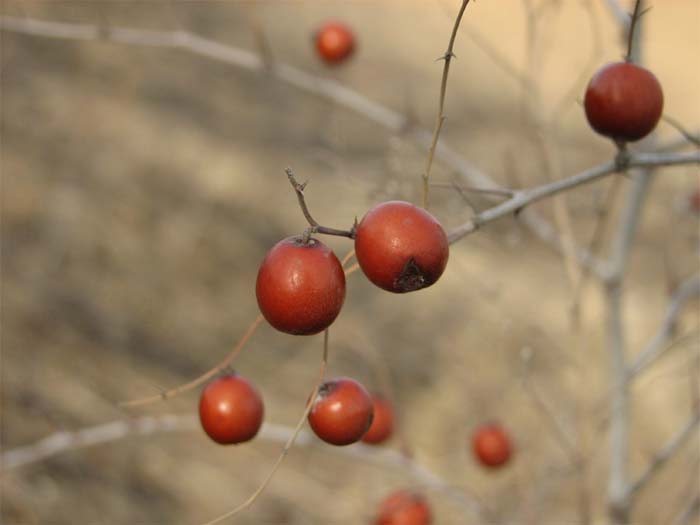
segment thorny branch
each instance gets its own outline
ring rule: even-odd
[[[445,119],[444,112],[444,104],[446,93],[448,76],[450,67],[451,60],[455,56],[453,52],[454,44],[459,26],[465,10],[470,0],[462,0],[462,4],[456,18],[450,38],[447,50],[442,58],[444,59],[444,66],[441,80],[438,111],[432,138],[428,153],[426,168],[423,177],[423,197],[422,206],[427,209],[428,205],[429,187],[429,178],[435,152],[441,129]]]
[[[0,30],[48,38],[90,41],[103,40],[117,43],[178,49],[252,71],[266,71],[264,60],[252,52],[214,41],[188,31],[149,30],[110,26],[106,28],[99,24],[80,24],[48,21],[26,17],[0,16]],[[280,81],[317,96],[334,101],[395,133],[406,133],[420,145],[428,149],[432,143],[431,133],[424,129],[410,124],[408,117],[370,99],[334,80],[315,76],[285,64],[275,63],[269,73]],[[495,189],[499,186],[488,176],[466,161],[442,142],[435,145],[434,156],[468,180],[471,186],[486,189]],[[532,210],[524,210],[519,216],[522,222],[541,240],[557,250],[562,250],[563,244],[553,226]],[[585,251],[577,249],[576,254],[580,264],[591,265],[596,273],[601,266],[600,262]],[[461,237],[467,233],[458,233]]]

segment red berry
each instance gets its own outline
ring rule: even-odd
[[[360,267],[371,282],[389,292],[402,293],[418,290],[433,285],[439,278],[445,269],[449,255],[449,246],[446,234],[438,221],[427,211],[408,202],[390,201],[377,205],[369,210],[356,229],[355,242],[356,256]]]
[[[349,378],[340,378],[323,383],[308,415],[309,424],[318,437],[328,443],[335,445],[346,445],[359,441],[367,431],[371,423],[373,415],[372,401],[369,394],[359,382]]]
[[[392,435],[394,424],[394,411],[390,402],[381,395],[375,394],[372,395],[373,409],[373,417],[372,422],[368,430],[362,438],[362,442],[370,444],[378,444],[388,439]]]
[[[584,104],[587,119],[593,129],[600,134],[618,141],[636,141],[648,135],[656,126],[661,116],[663,108],[663,91],[657,79],[649,70],[631,63],[619,62],[606,65],[597,72],[590,81],[586,90]]]
[[[338,64],[346,60],[353,54],[355,47],[355,38],[351,29],[346,25],[340,22],[334,21],[330,21],[321,26],[315,35],[315,43],[318,54],[327,64],[333,65]]]
[[[375,525],[428,525],[433,522],[430,508],[426,500],[421,494],[404,490],[400,490],[391,494],[381,502]]]
[[[472,442],[472,449],[476,457],[483,466],[491,468],[496,468],[501,466],[508,462],[512,454],[512,446],[510,438],[502,427],[496,423],[488,423],[478,428],[473,435]]]
[[[689,206],[691,210],[696,213],[700,213],[700,188],[697,188],[690,197],[689,202]]]
[[[345,296],[345,277],[341,264],[333,252],[321,242],[312,238],[306,245],[300,237],[290,237],[279,242],[269,251],[262,262],[257,276],[256,293],[259,307],[266,320],[275,328],[286,333],[298,335],[314,334],[322,331],[334,322],[342,307]]]
[[[244,378],[233,373],[219,378],[209,383],[202,392],[199,404],[199,414],[202,427],[212,440],[221,444],[234,444],[251,440],[257,433],[262,423],[264,412],[263,402],[261,396],[252,384]]]

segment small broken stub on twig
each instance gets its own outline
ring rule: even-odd
[[[428,279],[413,257],[412,256],[405,265],[399,277],[394,282],[394,289],[400,293],[412,292],[426,287],[434,283],[432,280]]]

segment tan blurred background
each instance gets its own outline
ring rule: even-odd
[[[21,36],[2,31],[2,447],[5,452],[61,430],[74,430],[136,415],[195,413],[198,390],[153,406],[126,411],[116,402],[152,394],[200,375],[224,357],[258,313],[253,286],[260,259],[278,239],[300,232],[306,226],[282,169],[292,165],[301,180],[310,179],[306,197],[313,214],[325,225],[347,227],[373,203],[394,197],[418,202],[426,152],[407,136],[399,136],[338,105],[283,84],[264,73],[244,70],[179,50]],[[509,217],[453,245],[446,274],[433,288],[401,297],[379,291],[358,272],[349,278],[346,305],[332,330],[329,376],[354,376],[372,390],[382,389],[381,371],[388,368],[403,432],[416,460],[459,491],[477,495],[498,523],[581,524],[580,495],[586,495],[595,524],[605,522],[608,375],[601,290],[594,280],[585,291],[579,328],[571,324],[572,286],[562,257]],[[535,25],[527,25],[526,2],[478,0],[467,8],[449,81],[442,140],[505,187],[545,183],[530,111],[552,125],[555,176],[564,176],[611,159],[613,147],[588,129],[579,101],[592,70],[624,55],[616,25],[603,0],[535,0]],[[430,128],[435,118],[441,64],[458,1],[143,2],[3,1],[2,15],[161,30],[186,29],[226,44],[258,52],[255,27],[262,28],[274,59],[344,84]],[[64,454],[2,473],[2,524],[196,524],[239,504],[263,480],[282,444],[264,438],[236,447],[219,447],[197,429],[121,440]],[[235,523],[370,524],[377,503],[395,487],[422,487],[405,469],[343,454],[317,441],[294,449],[262,497]],[[698,269],[698,217],[687,210],[687,198],[698,185],[698,167],[676,167],[657,175],[630,261],[624,311],[630,356],[639,351],[659,327],[672,287]],[[696,131],[700,123],[700,4],[695,0],[658,0],[643,21],[643,60],[664,85],[666,113]],[[234,364],[237,370],[258,384],[266,402],[266,421],[294,426],[317,375],[322,337],[291,337],[263,325]],[[697,337],[685,340],[635,383],[631,443],[632,473],[639,473],[649,458],[687,418]],[[667,524],[698,492],[698,442],[695,436],[639,496],[634,523]],[[483,472],[469,456],[468,439],[476,424],[495,418],[509,428],[518,446],[513,464],[498,473]],[[351,63],[329,70],[314,56],[310,35],[327,18],[340,18],[356,29],[359,47]],[[522,348],[533,350],[532,379],[566,427],[577,435],[589,471],[578,480],[546,417],[523,386]],[[569,192],[565,199],[579,244],[586,245],[610,180]],[[448,229],[468,219],[471,210],[455,191],[433,188],[432,209]],[[426,490],[438,524],[485,523],[467,513],[445,490]],[[678,334],[698,332],[698,303],[694,303],[678,325]],[[432,172],[436,181],[460,180],[438,159]],[[656,141],[676,140],[678,132],[661,122]],[[352,246],[344,239],[327,240],[341,257]],[[539,89],[539,102],[523,93],[523,77]],[[552,202],[546,200],[535,209],[553,221]],[[385,446],[399,450],[398,437]],[[490,201],[474,198],[479,209]]]

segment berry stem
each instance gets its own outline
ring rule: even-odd
[[[636,0],[634,10],[630,17],[630,22],[628,36],[628,44],[627,53],[625,57],[625,61],[629,63],[633,62],[634,35],[638,19],[647,11],[640,11],[642,0]]]
[[[343,230],[321,226],[311,215],[306,204],[303,192],[306,186],[306,182],[301,184],[297,181],[291,168],[288,167],[284,170],[288,177],[289,181],[296,193],[300,207],[304,216],[311,227],[305,231],[303,237],[307,242],[311,234],[316,233],[345,237],[353,239],[355,234],[354,229],[348,230]]]

